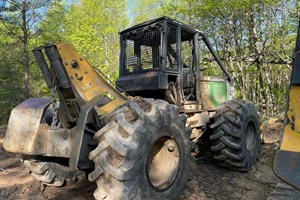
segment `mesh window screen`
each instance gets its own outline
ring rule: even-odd
[[[142,72],[156,68],[159,68],[160,48],[161,32],[161,28],[158,26],[147,30],[138,31],[136,34],[129,35],[126,40],[126,47],[125,70],[125,74],[129,74]]]
[[[167,64],[166,68],[169,70],[176,70],[178,69],[177,60],[177,48],[176,43],[177,29],[174,27],[170,27],[168,31],[167,49]]]

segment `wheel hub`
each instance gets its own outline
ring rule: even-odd
[[[174,182],[176,178],[179,171],[180,161],[180,155],[178,146],[174,139],[170,137],[161,137],[155,142],[150,151],[148,156],[147,169],[147,173],[148,179],[151,184],[156,190],[161,191],[167,190]]]
[[[247,150],[251,152],[252,151],[255,149],[256,144],[256,140],[255,127],[254,122],[250,121],[250,123],[249,121],[246,127],[245,137],[245,141]]]

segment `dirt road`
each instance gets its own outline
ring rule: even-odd
[[[249,173],[241,173],[227,170],[208,163],[206,164],[195,164],[192,169],[194,173],[193,179],[189,181],[183,194],[179,199],[198,200],[211,200],[216,199],[220,200],[249,199],[261,200],[284,199],[300,199],[300,192],[293,189],[280,181],[274,174],[271,167],[275,150],[279,144],[273,143],[271,144],[263,144],[262,147],[259,161]],[[73,199],[78,200],[89,199],[93,199],[93,191],[97,188],[95,184],[88,181],[82,181],[78,182],[74,185],[69,185],[59,188],[52,188],[50,187],[42,188],[39,182],[35,181],[21,164],[19,155],[12,154],[5,152],[2,148],[4,133],[3,129],[0,135],[0,199],[33,199],[37,200],[52,199]]]

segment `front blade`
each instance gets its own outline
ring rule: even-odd
[[[300,190],[300,152],[294,152],[288,151],[278,150],[275,155],[274,164],[274,170],[277,176],[289,184]]]

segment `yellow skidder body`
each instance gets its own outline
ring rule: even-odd
[[[280,149],[282,150],[296,152],[300,152],[300,143],[299,145],[300,137],[300,86],[291,86],[289,94],[289,101],[287,113],[287,118],[289,123],[286,124],[284,128],[284,133]]]
[[[100,94],[106,96],[112,100],[110,103],[108,103],[102,107],[97,109],[97,113],[102,116],[107,114],[111,112],[121,105],[125,103],[127,99],[118,92],[106,81],[100,76],[97,73],[90,64],[85,58],[79,55],[77,51],[72,44],[68,43],[61,43],[56,45],[61,58],[64,62],[64,66],[69,76],[72,83],[80,95],[85,101],[89,101]]]
[[[296,46],[294,51],[293,60],[293,66],[288,97],[288,101],[284,125],[283,134],[281,143],[280,148],[276,153],[274,160],[274,171],[278,177],[295,187],[300,189],[300,24],[299,22],[297,39]]]

